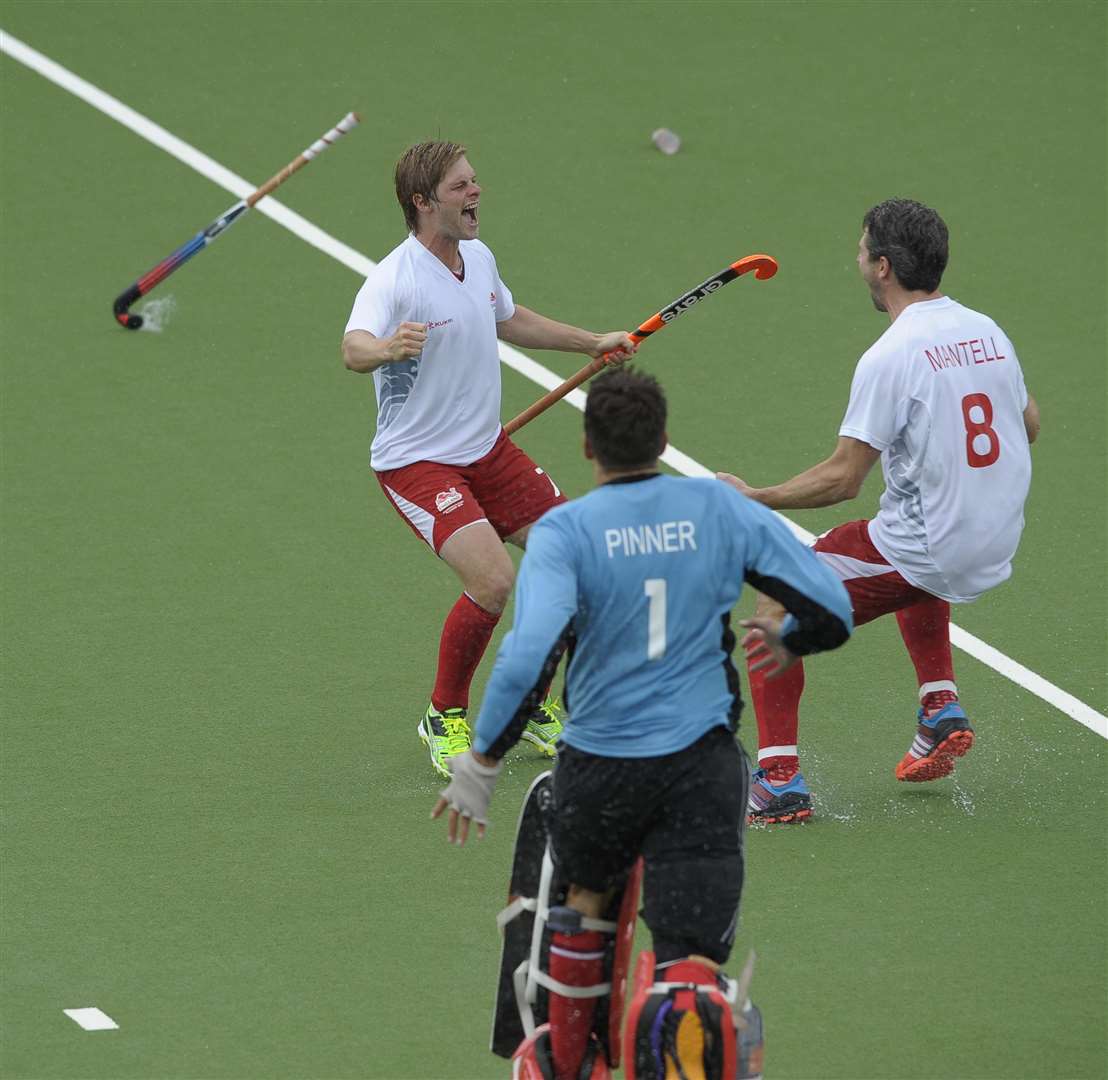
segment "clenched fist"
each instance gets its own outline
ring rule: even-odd
[[[387,341],[386,346],[389,362],[398,362],[410,359],[419,355],[422,351],[427,339],[427,324],[412,322],[402,322],[394,333]]]

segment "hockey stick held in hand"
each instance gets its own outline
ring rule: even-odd
[[[756,279],[767,280],[777,274],[778,264],[772,256],[757,253],[740,259],[675,300],[641,324],[630,336],[637,345],[663,328],[683,313],[737,277],[752,271]],[[523,412],[504,425],[504,431],[510,435],[570,393],[574,389],[598,373],[607,363],[606,354],[595,359]]]
[[[291,176],[359,123],[359,118],[356,113],[351,112],[249,196],[235,204],[203,230],[164,259],[120,294],[113,302],[113,317],[124,327],[135,331],[143,325],[142,317],[127,310],[136,300],[147,293],[225,231],[247,211]]]

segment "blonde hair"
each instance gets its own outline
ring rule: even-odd
[[[461,144],[445,141],[432,141],[418,144],[409,148],[398,161],[395,172],[395,183],[396,195],[403,212],[408,229],[415,233],[418,222],[418,212],[414,203],[414,195],[419,194],[429,201],[435,201],[435,191],[452,165],[466,154],[466,148]]]

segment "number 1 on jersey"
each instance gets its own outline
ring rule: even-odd
[[[647,656],[648,660],[659,660],[665,655],[666,645],[666,579],[645,579],[644,584],[644,591],[648,599],[648,635]]]

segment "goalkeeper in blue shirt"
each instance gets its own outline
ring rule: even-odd
[[[597,486],[591,493],[547,512],[532,528],[518,578],[513,626],[500,646],[480,711],[472,751],[450,760],[451,778],[431,816],[447,811],[450,842],[464,843],[472,821],[481,837],[502,756],[518,740],[568,638],[571,653],[566,674],[566,722],[554,772],[550,840],[553,858],[570,885],[566,905],[589,918],[598,918],[612,883],[641,855],[644,861],[643,912],[653,937],[657,963],[673,978],[695,979],[696,964],[713,974],[733,945],[743,878],[742,836],[750,768],[735,737],[742,703],[732,653],[736,641],[729,619],[745,582],[784,605],[785,617],[745,619],[745,645],[767,672],[782,671],[801,656],[840,646],[852,631],[850,602],[844,587],[771,511],[714,478],[677,478],[660,474],[658,459],[666,444],[666,402],[657,380],[630,367],[599,376],[590,388],[585,413],[585,456],[594,462]],[[573,957],[586,966],[596,954],[588,933],[554,934],[550,973],[565,984],[580,983]],[[558,995],[551,993],[551,1048],[558,1076],[576,1074],[589,1028],[571,1038],[556,1023]],[[574,1017],[590,1006],[575,1000]]]

